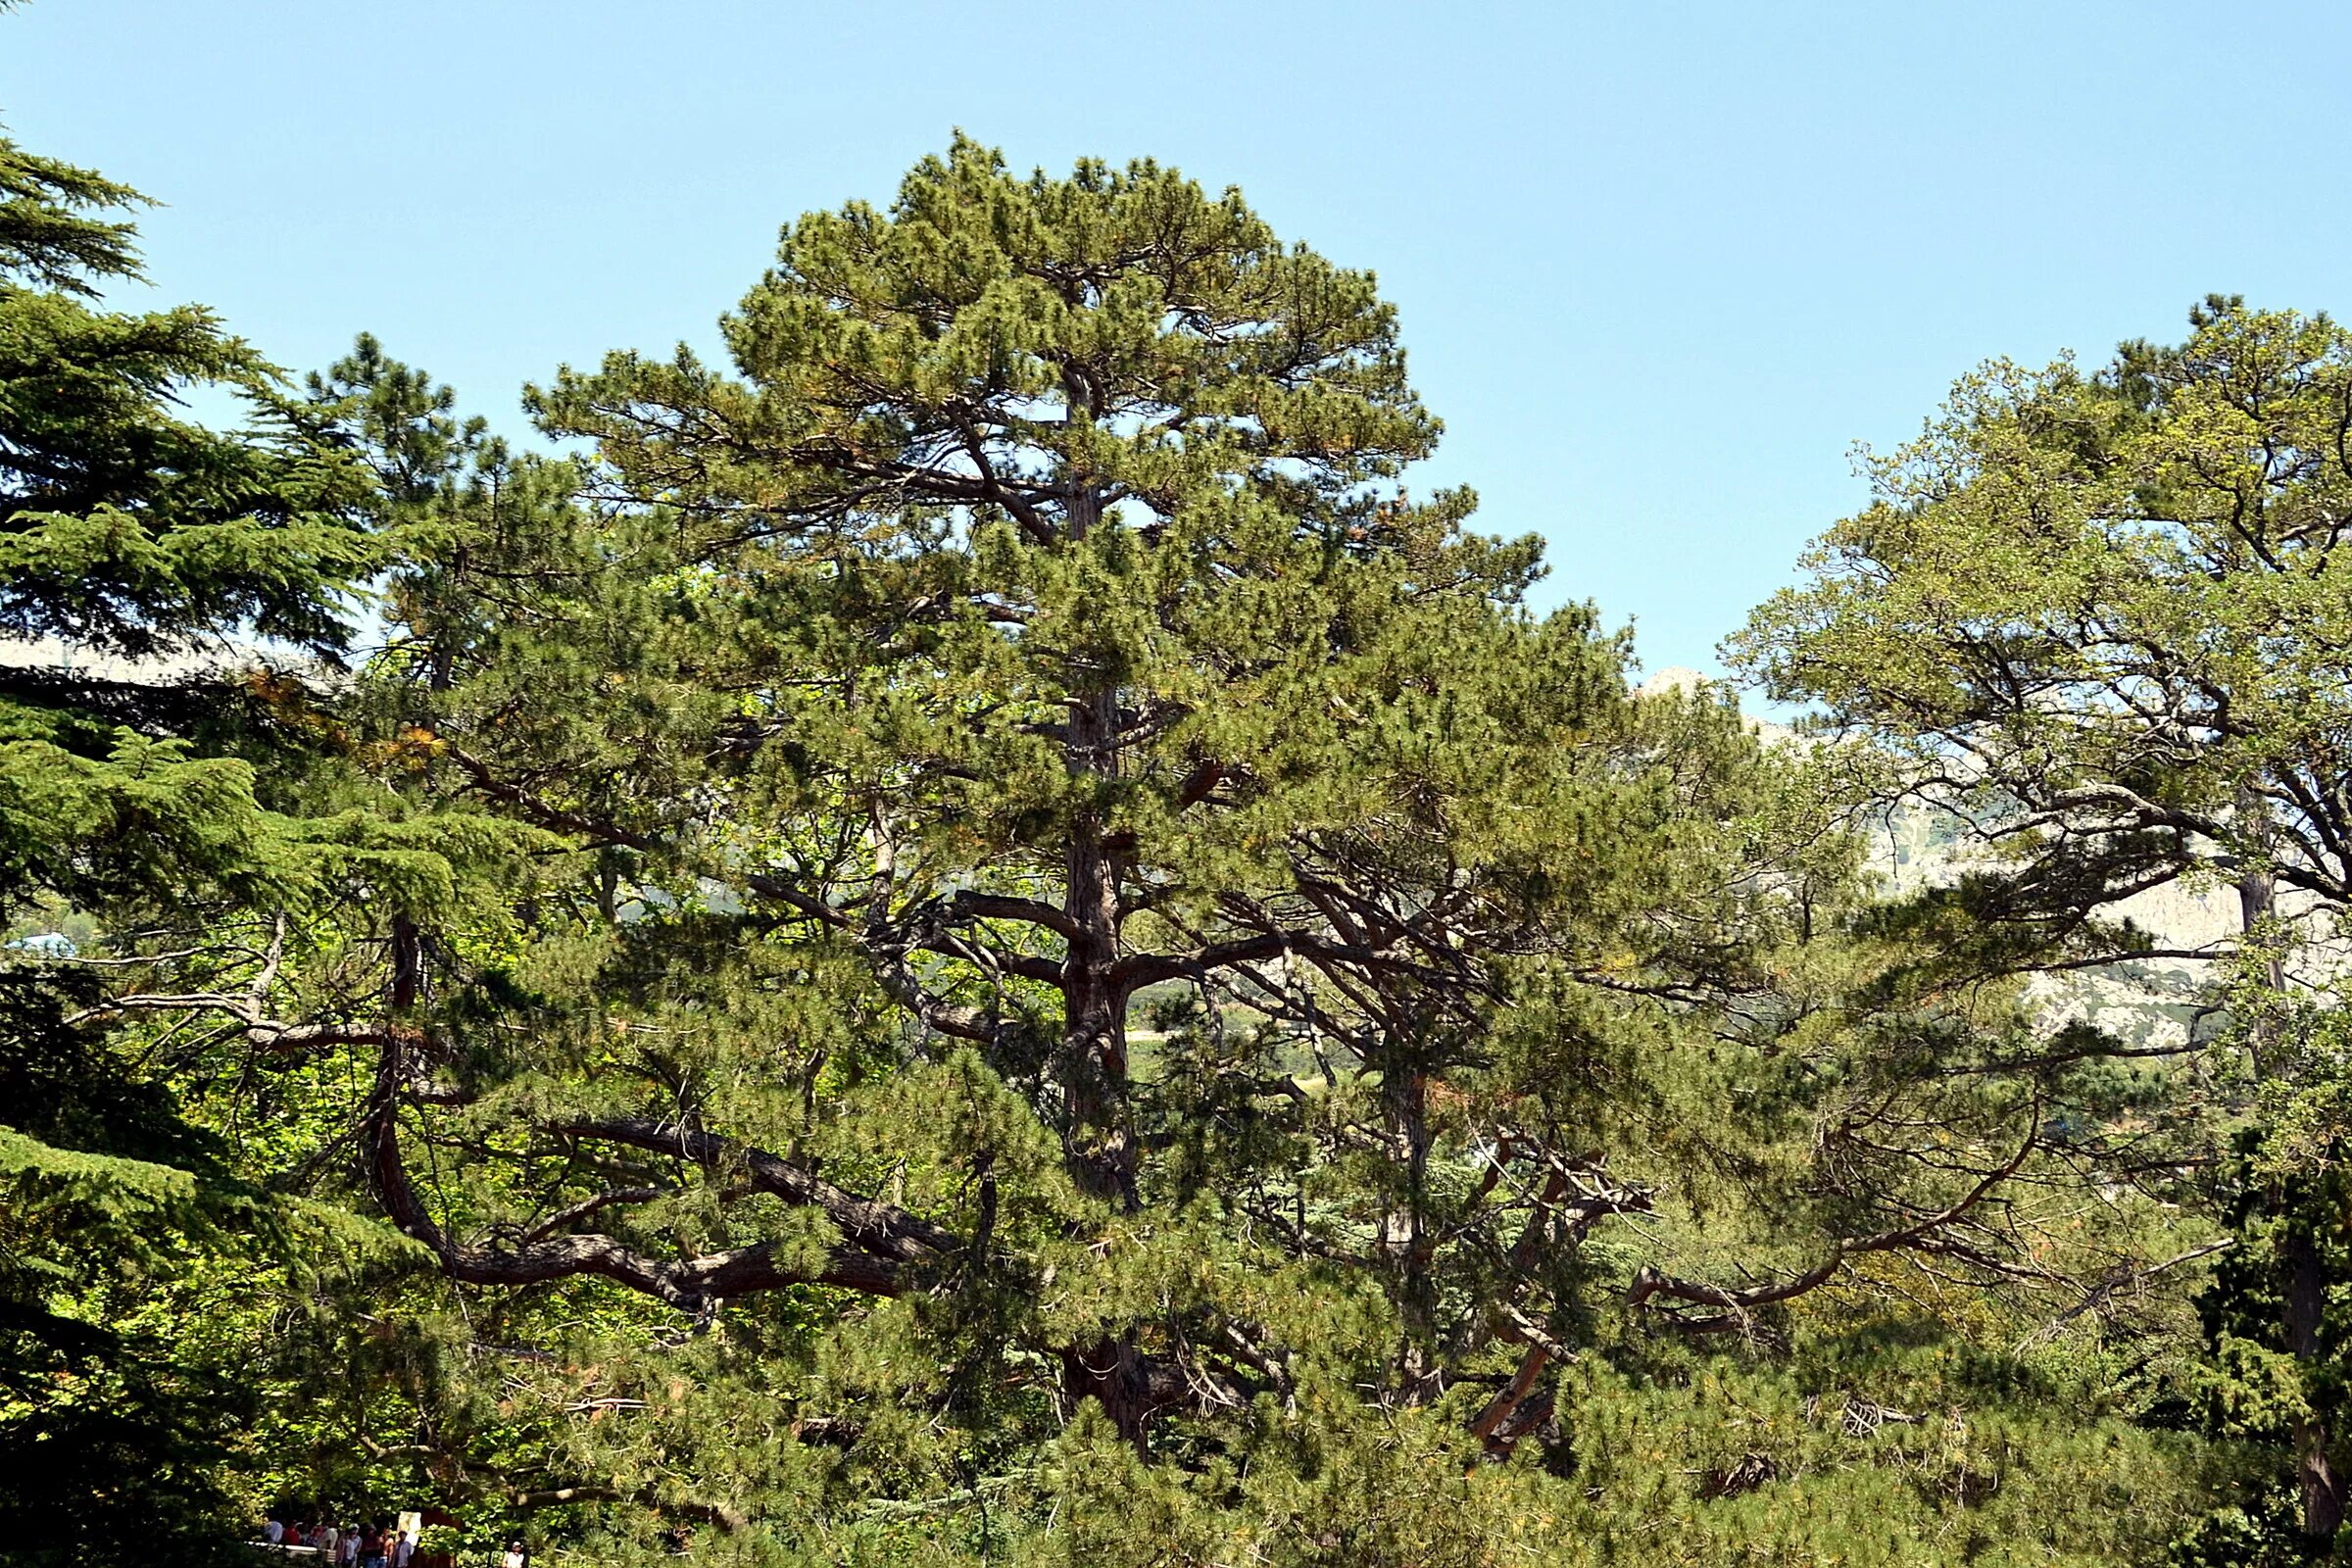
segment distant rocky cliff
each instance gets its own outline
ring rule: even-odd
[[[2037,978],[2029,993],[2046,1003],[2050,1029],[2079,1021],[2090,1023],[2138,1047],[2184,1044],[2214,966],[2196,959],[2164,958],[2122,964],[2101,972],[2074,971]],[[2239,906],[2233,888],[2176,882],[2110,905],[2102,912],[2107,919],[2132,922],[2160,949],[2226,951],[2239,930]],[[1906,808],[1888,814],[1871,834],[1871,861],[1896,896],[1955,880],[1969,862],[1968,847],[1931,809]],[[1638,688],[1644,695],[1700,688],[1708,679],[1693,669],[1670,666],[1648,675]],[[1769,743],[1795,740],[1792,730],[1766,720],[1753,718],[1750,725]]]

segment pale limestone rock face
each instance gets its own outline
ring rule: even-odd
[[[32,639],[0,636],[0,669],[33,670],[120,684],[165,687],[195,681],[216,681],[261,670],[297,675],[310,684],[332,687],[351,679],[347,671],[298,649],[234,639],[205,639],[169,652],[134,658],[51,637]]]
[[[1721,686],[1699,671],[1684,666],[1667,666],[1649,674],[1635,687],[1636,694],[1642,697],[1653,697],[1672,692],[1694,694],[1705,688]],[[1746,717],[1747,727],[1770,745],[1794,740],[1793,732],[1788,727],[1751,716]]]
[[[2157,958],[2097,971],[2078,971],[2035,977],[2027,988],[2051,1032],[2082,1020],[2141,1047],[2184,1045],[2193,1015],[2207,996],[2214,965],[2198,959]],[[2219,877],[2185,878],[2115,903],[2099,911],[2103,919],[2132,922],[2160,948],[2227,953],[2240,932],[2240,908],[2236,889]],[[1889,894],[1899,896],[1956,880],[1971,863],[1971,847],[1938,828],[1936,813],[1919,808],[1892,812],[1872,834],[1870,859]],[[2305,983],[2324,983],[2352,974],[2352,940],[2336,933],[2333,919],[2308,900],[2281,892],[2279,911],[2304,925],[2308,943],[2292,973]],[[1710,684],[1705,676],[1688,667],[1672,666],[1650,673],[1636,689],[1643,696],[1695,691]],[[1802,740],[1786,726],[1751,718],[1749,726],[1770,745]]]
[[[1681,666],[1668,666],[1652,673],[1641,682],[1637,690],[1642,696],[1654,696],[1670,691],[1690,692],[1706,684],[1706,678],[1695,670]]]
[[[27,639],[0,637],[0,668],[32,669],[69,673],[98,680],[167,684],[192,677],[215,676],[252,667],[266,661],[260,649],[223,643],[168,654],[135,659],[71,644],[54,637]]]
[[[2028,986],[2028,996],[2040,1005],[2051,1031],[2075,1021],[2086,1022],[2140,1047],[2177,1047],[2186,1043],[2194,1012],[2208,998],[2217,964],[2194,958],[2154,958],[2096,971],[2086,970],[2037,976]],[[2241,932],[2241,908],[2236,888],[2217,873],[2185,877],[2106,906],[2097,912],[2104,921],[2128,921],[2148,935],[2156,948],[2228,954]],[[1899,895],[1956,881],[1975,858],[1969,846],[1937,832],[1932,812],[1916,809],[1895,813],[1874,837],[1873,860],[1892,893]],[[2313,900],[2286,890],[2278,895],[2279,913],[2302,928],[2302,948],[2289,976],[2307,985],[2340,981],[2352,968],[2352,956],[2330,914]]]

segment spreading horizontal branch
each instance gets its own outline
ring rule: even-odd
[[[510,1245],[459,1241],[448,1234],[424,1205],[409,1174],[400,1142],[398,1108],[407,1068],[405,1043],[396,1037],[385,1043],[367,1118],[371,1173],[379,1199],[398,1228],[432,1250],[446,1275],[460,1283],[516,1287],[581,1276],[602,1277],[697,1315],[721,1300],[800,1285],[827,1285],[874,1296],[896,1296],[906,1288],[910,1263],[933,1255],[924,1238],[946,1235],[770,1157],[759,1162],[754,1175],[767,1189],[847,1218],[862,1239],[844,1236],[814,1272],[785,1266],[774,1244],[764,1243],[688,1258],[658,1258],[608,1234],[540,1235]],[[646,1139],[678,1152],[720,1153],[672,1137],[661,1145],[661,1124],[642,1124]],[[623,1122],[605,1130],[616,1139],[641,1125]]]
[[[710,1169],[737,1162],[756,1189],[824,1212],[845,1235],[859,1246],[901,1263],[923,1265],[958,1249],[962,1242],[953,1233],[891,1204],[853,1194],[777,1155],[703,1131],[650,1119],[612,1119],[559,1124],[549,1129],[564,1136],[615,1143],[678,1156]]]
[[[1979,1180],[1968,1193],[1947,1207],[1912,1223],[1837,1243],[1823,1259],[1803,1272],[1779,1282],[1738,1289],[1673,1276],[1645,1264],[1637,1273],[1625,1298],[1628,1305],[1640,1309],[1657,1297],[1722,1309],[1714,1315],[1672,1318],[1675,1327],[1690,1333],[1725,1332],[1742,1328],[1753,1309],[1799,1297],[1829,1282],[1849,1256],[1922,1246],[1936,1233],[1965,1216],[2018,1170],[2039,1143],[2040,1133],[2037,1110],[2027,1136],[2013,1154]]]

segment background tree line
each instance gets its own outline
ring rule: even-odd
[[[528,393],[541,448],[513,447],[374,341],[297,386],[199,308],[129,316],[99,297],[137,270],[123,187],[0,143],[0,623],[24,651],[0,666],[0,1540],[34,1563],[224,1559],[261,1508],[448,1506],[479,1544],[522,1530],[551,1560],[777,1563],[2268,1563],[2325,1559],[2342,1517],[2343,1054],[2332,944],[2352,876],[2342,577],[2328,568],[2352,482],[2352,345],[2330,321],[2208,301],[2180,346],[2128,345],[2107,368],[1979,371],[1733,645],[1757,683],[1823,715],[1798,741],[1766,742],[1723,691],[1638,688],[1629,644],[1587,606],[1534,613],[1539,546],[1473,530],[1474,496],[1406,486],[1438,437],[1375,281],[1274,234],[1243,202],[1148,162],[1023,177],[961,137],[875,206],[806,215],[724,326],[729,365],[620,353]],[[2180,947],[2115,915],[2121,898],[2171,883],[2236,891],[2238,934]],[[2177,1033],[2102,1028],[2084,977],[2190,976]],[[1891,812],[1955,845],[1952,874],[1898,895],[1869,848]],[[242,400],[240,428],[185,414],[197,389]]]

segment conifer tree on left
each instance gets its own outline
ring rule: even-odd
[[[377,563],[373,475],[342,451],[320,411],[291,396],[272,368],[200,306],[132,315],[104,308],[103,289],[139,276],[128,187],[0,139],[0,1536],[15,1563],[151,1562],[160,1538],[181,1563],[232,1548],[213,1460],[241,1404],[225,1371],[154,1331],[142,1302],[207,1258],[269,1256],[287,1236],[283,1205],[234,1177],[221,1140],[184,1115],[151,1060],[142,1063],[121,1038],[134,1012],[103,1004],[127,979],[161,988],[269,970],[283,956],[286,913],[348,853],[261,779],[272,682],[230,672],[221,652],[265,640],[288,657],[332,662],[345,646],[353,592]],[[239,399],[244,427],[214,429],[189,416],[183,400],[200,389]],[[170,957],[145,934],[166,925],[206,932],[207,956]]]

